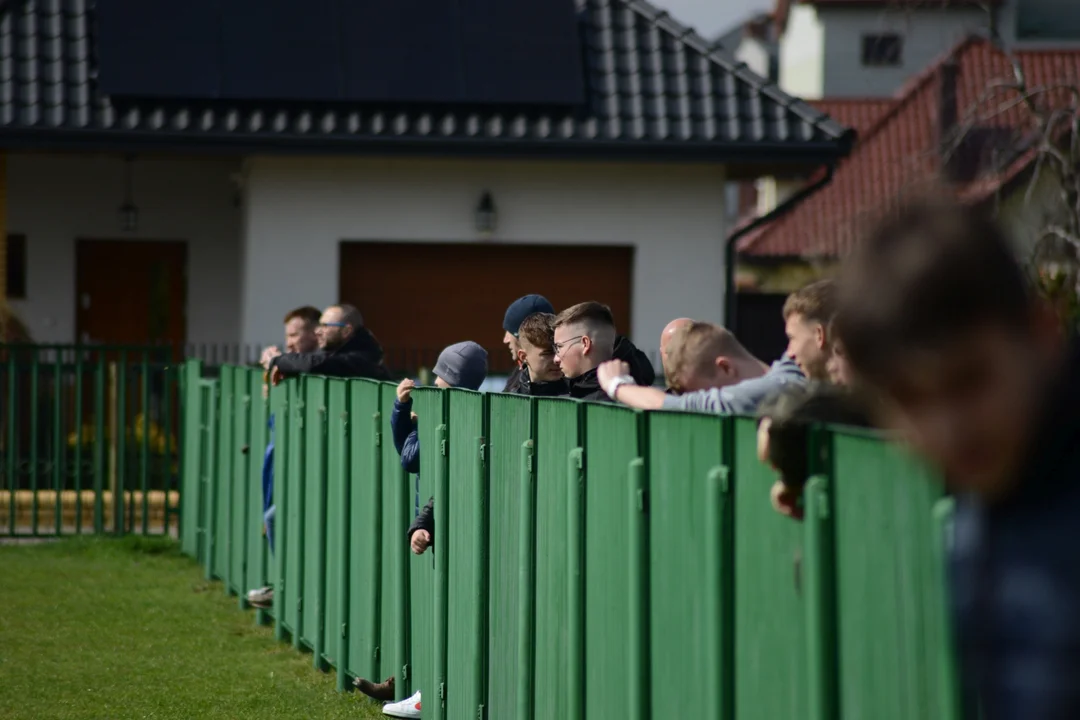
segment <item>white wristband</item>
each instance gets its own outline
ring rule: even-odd
[[[613,377],[604,388],[606,394],[612,399],[616,399],[616,394],[619,387],[625,384],[636,384],[633,378],[627,375]]]

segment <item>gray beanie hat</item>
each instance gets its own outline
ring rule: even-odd
[[[448,346],[440,354],[434,368],[434,375],[441,378],[452,387],[477,390],[483,382],[487,373],[487,352],[477,343],[470,341],[466,341]]]

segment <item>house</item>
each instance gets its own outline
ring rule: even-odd
[[[1036,235],[1061,212],[1060,185],[1052,172],[1033,173],[1037,156],[1031,115],[1015,91],[1003,86],[1014,81],[1015,74],[1009,56],[982,38],[968,38],[919,73],[892,100],[857,100],[819,103],[820,108],[857,128],[860,136],[850,156],[838,164],[830,182],[785,214],[747,234],[739,242],[740,275],[745,286],[778,288],[799,269],[826,268],[850,250],[869,221],[905,196],[924,191],[944,179],[950,190],[967,203],[990,203],[1017,242],[1021,255],[1033,254]],[[1080,88],[1080,49],[1024,49],[1013,54],[1025,76],[1031,97],[1043,108],[1075,115],[1079,107],[1069,88]]]
[[[24,292],[10,301],[37,341],[231,343],[246,347],[279,341],[282,313],[296,305],[353,302],[397,363],[468,337],[484,343],[500,361],[501,314],[510,300],[526,292],[544,292],[559,306],[591,298],[609,303],[621,328],[650,349],[666,321],[679,314],[718,320],[724,315],[725,182],[767,174],[798,176],[835,161],[850,149],[850,130],[749,71],[727,52],[711,50],[708,41],[642,0],[565,0],[453,3],[386,4],[288,0],[264,7],[253,0],[167,4],[128,0],[26,0],[0,6],[0,134],[8,247],[24,252],[5,276]]]
[[[778,0],[774,15],[779,26],[779,83],[784,90],[808,99],[889,96],[900,88],[908,79],[966,36],[985,30],[991,25],[984,0]],[[999,0],[990,0],[993,6],[1001,5]]]
[[[739,60],[745,63],[754,72],[760,76],[774,82],[778,81],[779,68],[778,59],[777,24],[772,13],[758,12],[724,32],[720,33],[713,41],[713,48],[729,51]]]

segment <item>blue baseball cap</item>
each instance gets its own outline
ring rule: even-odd
[[[510,304],[504,317],[503,327],[508,332],[516,337],[523,321],[531,315],[538,313],[554,314],[554,307],[543,295],[531,294],[521,297]]]

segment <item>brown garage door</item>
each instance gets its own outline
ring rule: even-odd
[[[587,299],[609,304],[620,332],[630,331],[633,247],[341,242],[339,268],[341,301],[353,304],[363,313],[366,325],[376,334],[386,350],[388,365],[408,373],[423,365],[430,368],[440,349],[457,341],[472,340],[487,348],[492,374],[510,370],[510,359],[502,343],[502,318],[509,303],[528,292],[546,295],[557,311]]]

